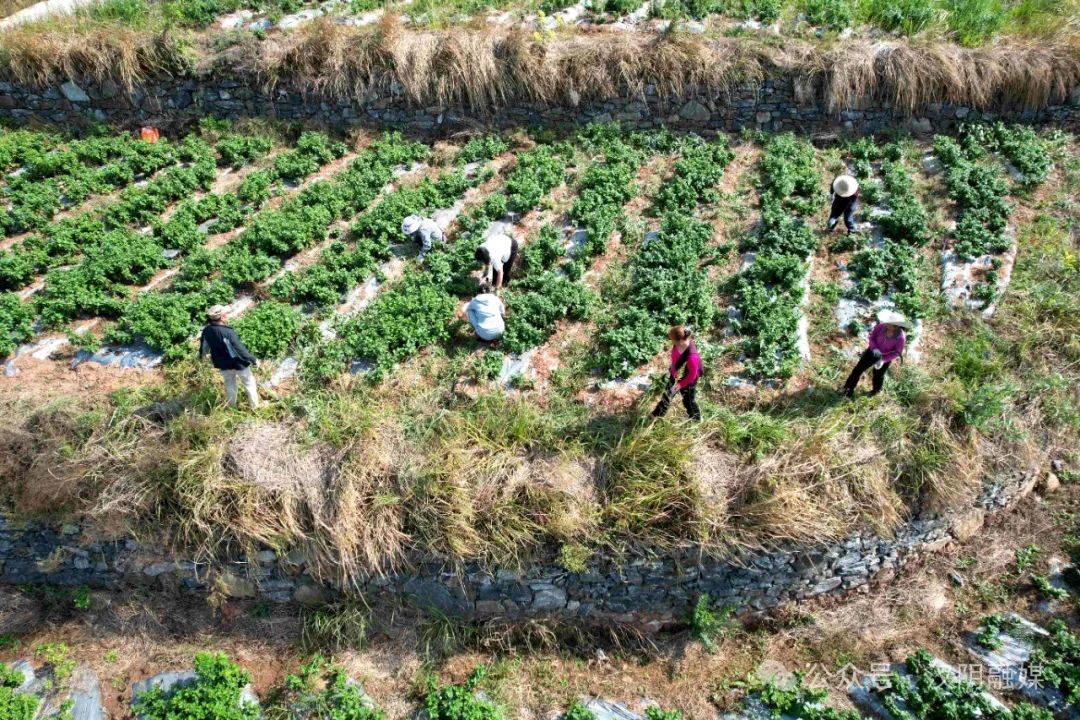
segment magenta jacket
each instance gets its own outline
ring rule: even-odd
[[[677,382],[677,386],[681,390],[693,385],[699,378],[701,374],[701,360],[695,345],[691,342],[686,350],[691,354],[682,369],[683,373],[682,379]],[[681,354],[677,347],[673,346],[671,353],[671,357],[669,373],[672,379],[675,379],[677,374],[676,366]]]
[[[878,323],[872,330],[869,337],[869,349],[874,350],[879,350],[881,353],[881,360],[886,363],[891,362],[901,356],[906,342],[906,337],[902,328],[896,337],[890,338],[885,334],[885,324]]]

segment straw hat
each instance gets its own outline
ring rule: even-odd
[[[211,320],[219,320],[224,318],[228,311],[227,306],[221,305],[214,305],[207,310],[207,317]]]
[[[833,191],[840,197],[850,197],[858,191],[859,186],[857,180],[853,177],[849,175],[840,175],[833,181]]]
[[[402,221],[402,232],[407,235],[410,235],[418,231],[422,222],[422,218],[417,215],[409,215]]]
[[[878,322],[882,324],[892,325],[900,327],[906,330],[911,330],[912,326],[911,322],[906,319],[903,315],[897,312],[889,310],[882,310],[878,315]]]

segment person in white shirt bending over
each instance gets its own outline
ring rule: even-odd
[[[483,279],[497,291],[501,289],[505,282],[509,280],[510,272],[518,253],[518,244],[517,240],[508,235],[500,233],[491,236],[477,248],[475,256],[476,260],[485,266]]]
[[[490,342],[498,339],[503,335],[505,328],[504,314],[505,310],[502,300],[491,291],[486,282],[481,284],[481,293],[474,298],[466,307],[466,312],[468,319],[476,334],[483,341]]]
[[[434,243],[442,243],[444,239],[443,231],[434,220],[416,215],[409,215],[402,222],[402,233],[420,245],[418,259],[423,260],[426,255],[432,248]]]

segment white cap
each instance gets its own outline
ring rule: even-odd
[[[423,218],[417,215],[410,215],[403,219],[401,228],[403,233],[407,235],[410,235],[416,232],[420,228]]]
[[[207,317],[212,320],[215,320],[224,318],[228,311],[228,307],[223,305],[214,305],[207,310]]]
[[[858,181],[853,177],[849,175],[840,175],[833,181],[833,191],[840,197],[849,197],[855,194],[859,188]]]

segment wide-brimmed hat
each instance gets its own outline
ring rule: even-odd
[[[857,192],[859,187],[858,182],[855,178],[849,175],[840,175],[833,181],[833,191],[840,197],[849,197],[853,195]]]
[[[219,320],[225,317],[228,311],[228,307],[223,305],[214,305],[207,310],[207,317],[211,320]]]
[[[405,217],[402,223],[402,232],[407,235],[410,235],[418,231],[423,219],[417,215],[410,215]]]
[[[882,310],[878,315],[878,322],[882,324],[892,325],[900,327],[906,330],[912,330],[912,323],[901,314],[891,310]]]

